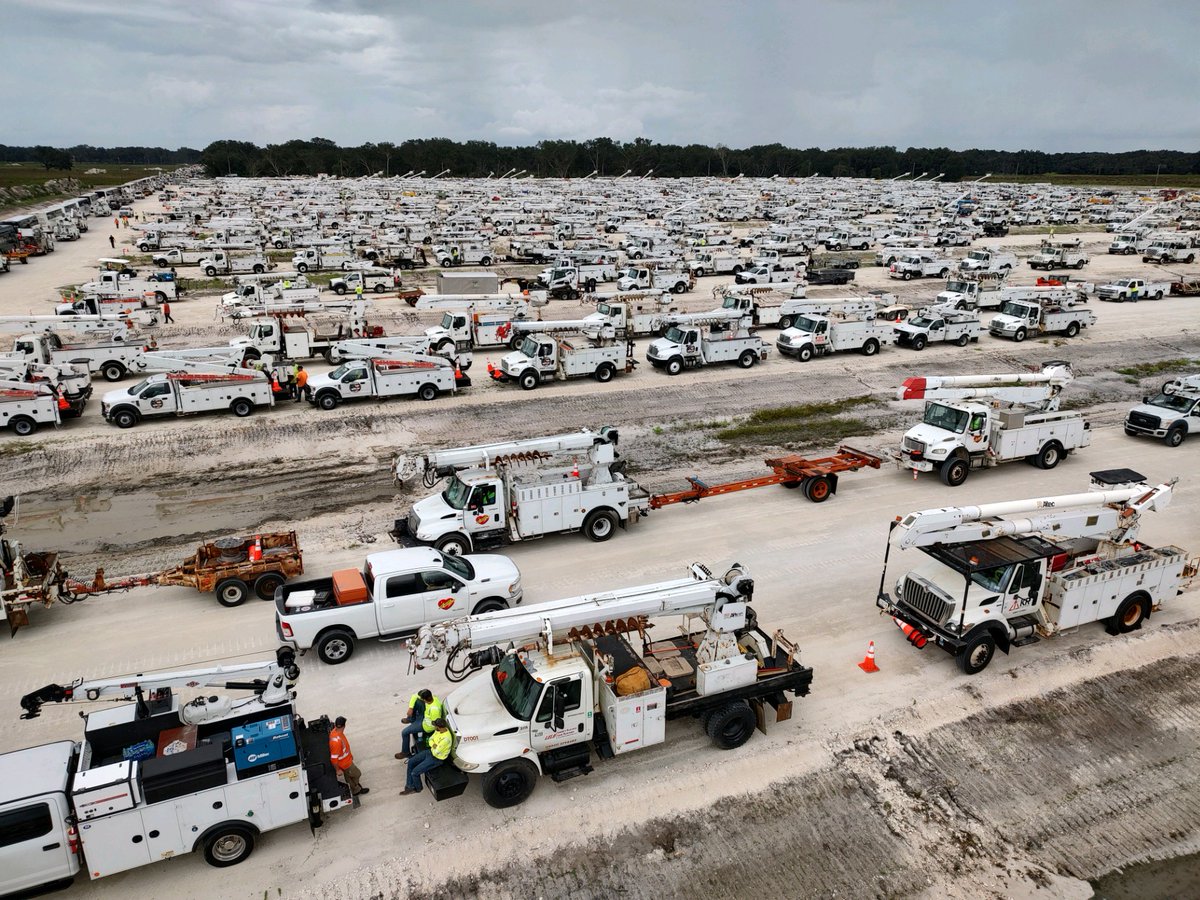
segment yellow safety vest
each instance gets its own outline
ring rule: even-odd
[[[435,696],[431,701],[426,704],[424,709],[423,730],[428,734],[432,733],[436,730],[433,724],[435,720],[443,717],[443,704],[441,699]]]
[[[429,748],[433,757],[440,760],[445,760],[449,757],[453,744],[453,735],[448,729],[444,731],[436,731],[429,737]]]

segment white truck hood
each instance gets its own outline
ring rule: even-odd
[[[475,584],[485,584],[489,585],[488,593],[493,593],[491,586],[496,585],[502,588],[505,596],[509,595],[508,587],[517,582],[519,588],[520,571],[514,562],[507,557],[499,554],[471,554],[466,558],[475,571]]]
[[[313,393],[322,388],[336,385],[340,386],[341,381],[335,381],[327,372],[309,377],[307,385]]]
[[[414,503],[409,514],[410,523],[417,525],[412,530],[414,537],[423,540],[441,536],[446,531],[440,530],[426,538],[421,535],[425,529],[442,520],[457,521],[461,519],[461,510],[456,510],[447,504],[440,493]]]
[[[928,334],[928,329],[915,326],[906,321],[902,321],[894,325],[894,331],[901,332],[908,334]]]
[[[536,368],[535,361],[531,359],[519,350],[503,355],[500,360],[500,370],[506,374],[518,374],[531,366]]]
[[[647,351],[648,357],[658,359],[667,359],[676,353],[680,352],[681,348],[679,344],[664,337],[656,339],[649,344]]]
[[[989,327],[996,327],[1004,331],[1011,331],[1015,332],[1019,327],[1025,324],[1025,320],[1022,318],[1005,314],[997,314],[990,320]]]
[[[925,456],[930,458],[932,450],[936,447],[941,446],[948,450],[956,446],[962,442],[962,436],[923,422],[912,427],[905,432],[904,439],[906,446],[909,439],[921,442],[925,448]]]
[[[130,400],[132,396],[128,389],[117,389],[103,393],[101,400],[102,404],[110,407],[120,402]]]
[[[456,735],[455,756],[472,762],[481,761],[473,758],[479,754],[488,755],[497,735],[515,728],[519,735],[528,725],[511,716],[495,692],[492,673],[489,671],[469,680],[447,696],[445,702],[451,725]]]
[[[799,346],[813,341],[813,335],[798,328],[792,327],[781,332],[777,342],[787,346]]]

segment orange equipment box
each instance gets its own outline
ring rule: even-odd
[[[356,604],[368,601],[369,595],[361,571],[357,569],[345,569],[333,572],[332,579],[334,596],[338,605]]]

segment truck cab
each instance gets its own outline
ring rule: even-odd
[[[1126,434],[1132,436],[1149,436],[1163,439],[1170,447],[1176,447],[1183,443],[1191,433],[1200,433],[1200,374],[1166,382],[1157,394],[1144,397],[1143,403],[1133,408],[1127,415],[1124,425]]]
[[[73,741],[60,741],[0,755],[0,895],[4,896],[50,885],[69,883],[80,869],[81,861],[69,797],[72,764],[78,750]]]
[[[1042,305],[1037,301],[1007,300],[1003,305],[1000,313],[993,317],[989,324],[989,332],[994,335],[1012,338],[1020,343],[1031,333],[1038,334],[1042,319]]]
[[[960,264],[960,268],[965,271],[986,271],[991,272],[1010,271],[1015,267],[1016,258],[1013,254],[981,250],[970,250]]]
[[[968,455],[986,453],[988,449],[988,436],[990,432],[990,411],[987,405],[980,403],[957,403],[931,400],[926,405],[921,423],[910,428],[904,435],[901,446],[901,455],[909,462],[923,462],[935,468],[963,451]]]

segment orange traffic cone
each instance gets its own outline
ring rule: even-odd
[[[927,643],[927,638],[918,630],[897,618],[893,617],[895,623],[905,635],[906,640],[918,649],[922,649]]]
[[[572,478],[573,477],[579,478],[579,470],[577,460],[573,464],[573,468],[571,474]]]
[[[875,646],[873,640],[869,642],[867,653],[863,661],[858,664],[859,668],[868,673],[874,673],[880,671],[875,663]]]

